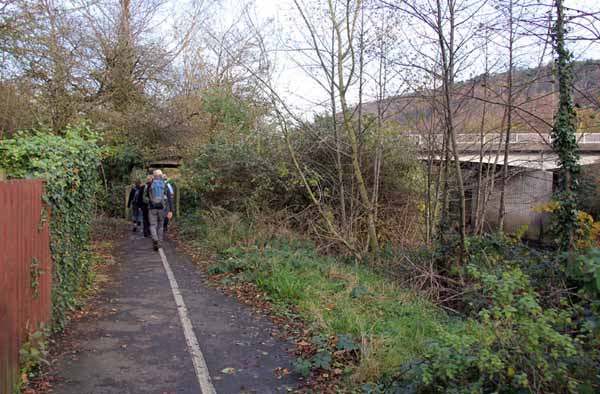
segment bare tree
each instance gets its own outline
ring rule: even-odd
[[[477,1],[437,0],[433,2],[413,0],[406,2],[394,2],[383,1],[384,4],[409,15],[418,23],[418,29],[411,32],[425,42],[421,47],[414,47],[415,52],[423,61],[414,66],[427,71],[439,81],[440,107],[444,128],[443,178],[442,197],[442,227],[446,219],[446,206],[450,191],[446,169],[451,161],[453,168],[454,181],[458,203],[458,230],[463,251],[467,232],[465,184],[460,162],[460,154],[457,143],[456,113],[459,106],[456,89],[456,79],[468,66],[475,49],[473,45],[472,38],[481,27],[477,22],[475,17],[484,7],[486,1]]]

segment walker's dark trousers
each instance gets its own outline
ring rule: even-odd
[[[149,210],[147,206],[143,206],[142,208],[143,220],[143,233],[145,237],[149,237],[151,235],[150,230],[149,214]]]

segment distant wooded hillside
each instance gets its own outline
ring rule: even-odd
[[[455,88],[456,100],[455,115],[459,133],[471,133],[483,131],[489,133],[500,130],[505,123],[505,114],[507,91],[507,73],[480,75],[470,80],[457,84]],[[514,75],[515,114],[513,120],[513,129],[518,132],[534,132],[549,133],[558,99],[552,64],[543,67],[517,70]],[[378,105],[385,112],[386,118],[400,126],[404,130],[424,133],[441,127],[438,114],[441,107],[441,93],[433,90],[423,90],[415,93],[390,98],[380,103],[372,102],[364,104],[363,109],[365,113],[377,113]],[[574,63],[575,85],[573,96],[579,117],[579,132],[600,132],[600,60],[589,60]]]

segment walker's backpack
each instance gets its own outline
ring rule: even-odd
[[[165,201],[167,197],[166,186],[164,180],[160,179],[154,179],[150,186],[149,196],[151,208],[156,209],[163,209]]]

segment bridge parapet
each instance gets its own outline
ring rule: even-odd
[[[509,140],[509,144],[526,145],[547,145],[549,149],[552,139],[551,134],[528,133],[511,133]],[[426,136],[419,134],[411,134],[403,135],[411,142],[418,146],[424,146],[433,143],[434,146],[442,144],[443,138],[443,134],[437,134]],[[482,143],[480,135],[473,133],[469,134],[464,133],[456,135],[456,141],[458,145],[467,146],[467,145],[478,146]],[[600,144],[600,133],[576,133],[578,144]],[[483,136],[483,145],[495,144],[504,145],[504,136],[487,134]]]

